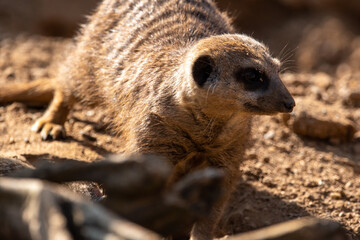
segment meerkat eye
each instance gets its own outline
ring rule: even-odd
[[[265,90],[268,88],[269,82],[267,76],[263,73],[254,68],[245,68],[247,69],[242,69],[238,71],[235,73],[235,77],[237,81],[243,83],[244,85],[245,90],[252,91],[261,90]]]

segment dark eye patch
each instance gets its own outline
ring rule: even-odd
[[[202,87],[209,78],[214,69],[213,65],[214,66],[215,65],[213,60],[210,56],[206,55],[204,56],[202,56],[197,59],[194,64],[192,70],[193,77],[196,83],[201,87]]]
[[[254,68],[244,68],[246,69],[241,69],[235,73],[235,76],[236,80],[244,85],[245,90],[250,91],[262,90],[264,91],[268,89],[269,84],[269,80],[267,76],[265,74]]]

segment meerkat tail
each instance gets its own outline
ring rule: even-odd
[[[42,78],[40,79],[29,82],[23,83],[8,83],[0,87],[0,103],[21,102],[30,105],[41,105],[48,104],[52,99],[54,95],[54,91],[55,89],[50,78]]]

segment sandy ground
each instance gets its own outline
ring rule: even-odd
[[[346,229],[350,239],[360,239],[360,137],[359,132],[349,139],[343,140],[335,138],[320,140],[305,137],[294,133],[291,121],[285,124],[282,116],[270,116],[256,117],[253,129],[253,145],[247,152],[247,160],[239,169],[241,177],[235,194],[221,224],[222,234],[231,234],[250,230],[307,215],[330,219],[340,222]],[[62,141],[42,141],[39,135],[30,131],[31,124],[44,113],[45,107],[30,107],[20,103],[0,104],[0,157],[15,158],[35,166],[39,160],[64,161],[71,159],[82,161],[92,161],[103,157],[110,153],[120,152],[121,142],[106,129],[106,117],[100,109],[84,109],[80,106],[76,106],[65,126],[67,133],[66,139]],[[316,118],[323,118],[337,122],[344,118],[353,127],[359,129],[360,119],[360,109],[346,105],[347,91],[359,88],[359,82],[356,77],[356,72],[352,72],[347,64],[341,72],[331,76],[324,74],[285,74],[283,78],[290,90],[296,98],[297,106],[291,118],[295,118],[301,112],[305,112]],[[0,44],[0,85],[15,81],[30,81],[37,78],[53,76],[69,41],[65,39],[33,36],[18,36],[12,39],[3,40]]]

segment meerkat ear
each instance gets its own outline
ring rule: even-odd
[[[203,86],[210,76],[214,69],[215,64],[213,60],[210,56],[206,55],[204,55],[199,57],[198,57],[193,64],[192,69],[192,74],[194,79],[197,84],[201,87]]]

